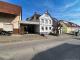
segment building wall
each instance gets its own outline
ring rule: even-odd
[[[71,33],[72,29],[71,27],[67,27],[67,32],[65,33]]]
[[[20,25],[20,16],[16,16],[12,21],[11,23],[13,24],[13,30],[14,28],[13,33],[15,34],[19,33]]]
[[[40,27],[39,29],[40,25],[36,25],[35,27],[36,33],[39,33],[40,29]]]
[[[15,34],[19,33],[19,30],[20,26],[19,22],[21,19],[20,20],[21,16],[17,16],[9,14],[1,13],[0,14],[0,28],[2,28],[2,24],[5,23],[9,23],[13,24],[13,33],[17,33]]]
[[[40,18],[40,34],[50,34],[48,33],[52,32],[52,27],[53,29],[52,25],[53,25],[51,17],[49,15],[43,14],[44,15],[40,16],[39,20]]]

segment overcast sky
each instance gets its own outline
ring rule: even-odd
[[[58,19],[64,20],[71,21],[80,25],[80,0],[0,0],[1,1],[5,1],[13,4],[20,5],[22,8],[22,16],[23,20],[24,20],[29,17],[33,15],[35,11],[36,11],[41,14],[43,14],[47,9],[52,16],[53,17],[57,18]]]

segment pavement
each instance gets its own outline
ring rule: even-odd
[[[39,40],[53,40],[65,38],[71,37],[71,35],[64,34],[59,36],[48,35],[44,37],[37,34],[27,34],[23,35],[18,35],[6,36],[0,36],[0,43],[10,43],[21,42],[26,41]]]
[[[12,43],[4,43],[6,44],[1,43],[0,46],[0,60],[60,60],[60,59],[63,60],[69,60],[72,58],[68,59],[70,58],[66,59],[65,58],[63,59],[63,55],[64,57],[69,55],[71,55],[66,53],[66,52],[71,53],[67,51],[72,51],[72,50],[74,51],[70,54],[72,55],[74,53],[75,54],[74,52],[79,53],[78,55],[76,54],[75,57],[76,58],[80,60],[80,59],[76,57],[77,56],[80,54],[79,51],[79,49],[80,43],[79,45],[80,41],[76,39],[75,40],[76,36],[75,38],[66,38],[62,39],[64,38],[60,38],[57,40],[58,39],[54,40],[55,39],[51,40],[41,40],[27,41]],[[78,36],[77,38],[79,38]],[[60,57],[58,56],[62,56]],[[57,58],[59,57],[59,59]],[[66,54],[68,55],[65,55]]]

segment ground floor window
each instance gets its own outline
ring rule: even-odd
[[[41,27],[42,30],[44,30],[44,27]]]
[[[51,30],[51,27],[48,28]]]
[[[44,28],[47,30],[48,30],[48,27]]]

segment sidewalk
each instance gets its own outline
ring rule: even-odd
[[[47,40],[54,40],[55,41],[60,40],[60,41],[65,39],[69,39],[72,38],[72,35],[62,34],[64,35],[54,36],[48,35],[47,38]]]
[[[11,43],[20,42],[29,41],[42,40],[56,40],[61,39],[59,40],[66,38],[70,38],[72,36],[70,35],[66,35],[66,34],[58,36],[48,35],[44,37],[37,34],[24,34],[26,35],[21,35],[17,36],[13,35],[14,36],[0,36],[0,43]]]

